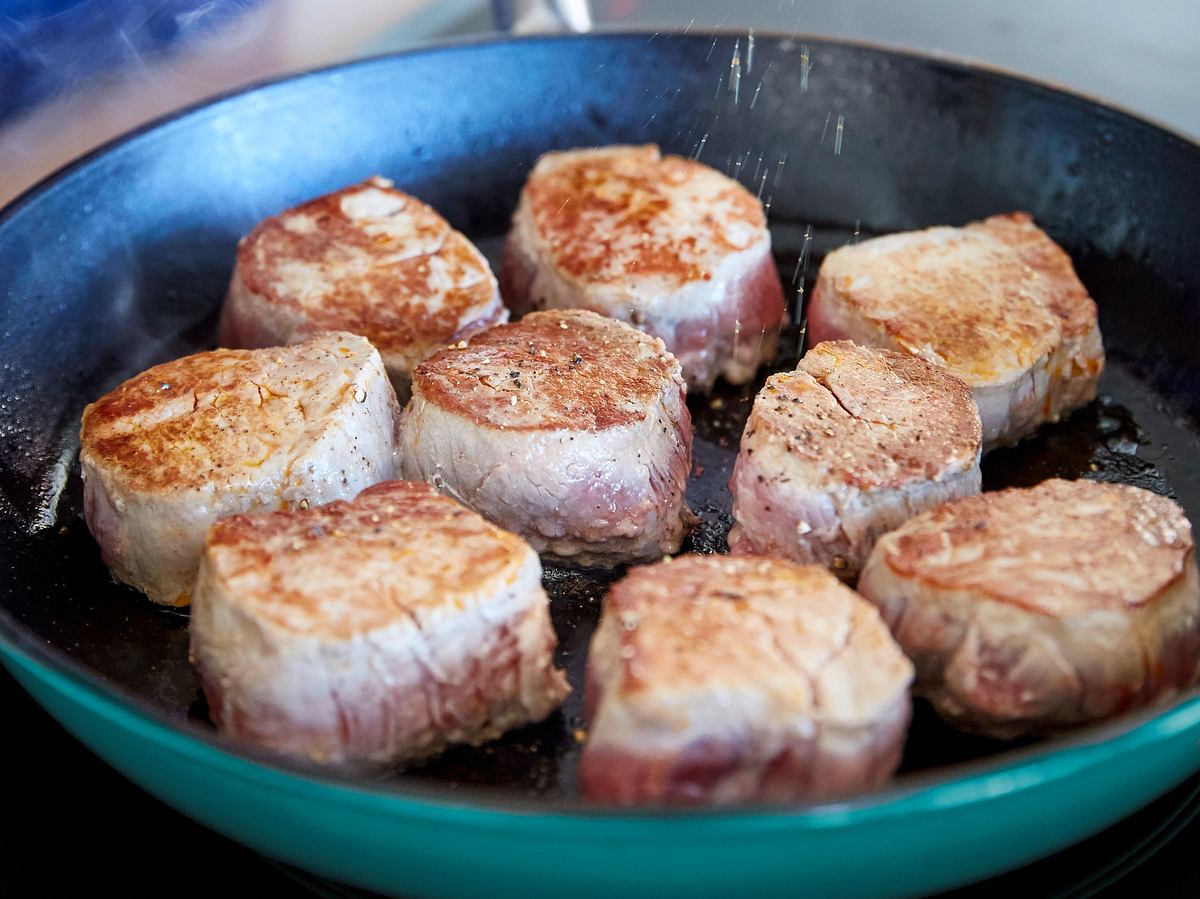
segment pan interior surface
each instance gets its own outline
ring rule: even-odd
[[[1200,521],[1200,371],[1193,364],[1200,292],[1200,233],[1190,225],[1200,201],[1200,148],[1118,113],[1026,82],[881,50],[759,36],[752,61],[732,66],[735,38],[613,37],[452,47],[367,62],[270,85],[185,114],[83,162],[11,207],[0,219],[0,269],[7,277],[0,303],[0,557],[0,626],[80,665],[107,686],[190,733],[212,731],[187,658],[187,618],[111,581],[83,521],[77,457],[79,416],[85,404],[147,365],[213,346],[215,318],[231,271],[237,239],[259,219],[308,198],[379,172],[434,206],[482,247],[494,267],[520,185],[537,155],[548,149],[611,143],[659,143],[665,151],[692,155],[737,178],[768,203],[776,258],[796,323],[786,330],[776,370],[793,366],[803,339],[803,301],[824,254],[843,243],[897,230],[968,221],[1006,210],[1027,209],[1071,254],[1082,279],[1098,302],[1109,361],[1097,402],[984,461],[984,488],[1031,484],[1052,476],[1122,481],[1172,496]],[[561,713],[478,749],[455,749],[419,768],[369,783],[384,790],[429,789],[463,799],[574,807],[586,648],[612,574],[546,568],[560,658],[576,688]],[[730,521],[727,482],[743,424],[766,369],[754,384],[690,400],[697,439],[688,499],[703,521],[684,550],[722,553]],[[1007,751],[1007,745],[957,734],[918,705],[900,784]]]

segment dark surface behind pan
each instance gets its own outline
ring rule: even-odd
[[[0,580],[5,628],[19,627],[158,712],[200,731],[209,728],[186,657],[186,615],[160,608],[109,580],[80,516],[76,431],[82,405],[146,365],[208,347],[237,239],[260,218],[301,200],[379,171],[435,206],[495,258],[521,183],[536,155],[549,148],[650,140],[734,174],[768,203],[777,259],[797,309],[824,253],[847,241],[900,229],[966,221],[997,212],[1026,208],[1067,248],[1098,303],[1109,359],[1099,401],[1015,448],[992,453],[984,463],[985,488],[1032,483],[1053,475],[1126,481],[1177,497],[1195,519],[1200,512],[1200,377],[1193,362],[1200,280],[1200,151],[1192,144],[1105,108],[1000,75],[869,48],[758,37],[751,69],[737,78],[730,66],[735,38],[617,36],[447,48],[320,73],[228,99],[149,131],[55,180],[0,220],[0,537]],[[449,783],[458,796],[482,788],[492,800],[573,797],[582,697],[574,695],[560,715],[478,750],[460,749],[389,783]],[[723,552],[729,505],[725,484],[755,385],[691,401],[698,437],[689,499],[704,521],[687,549]],[[579,687],[586,647],[608,576],[548,569],[563,663]],[[1003,750],[1003,746],[954,734],[919,707],[905,759],[905,771],[935,768]],[[793,326],[784,337],[783,365],[792,365],[802,332]]]

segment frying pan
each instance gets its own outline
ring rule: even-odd
[[[605,35],[445,46],[351,64],[257,87],[172,117],[102,149],[45,181],[0,214],[0,655],[18,679],[67,728],[128,777],[195,818],[269,855],[369,889],[414,895],[590,895],[615,892],[912,894],[987,876],[1063,847],[1132,812],[1200,768],[1200,699],[1195,694],[1056,739],[1013,748],[956,735],[919,706],[900,778],[888,791],[809,807],[620,813],[584,807],[575,796],[579,696],[558,716],[478,750],[459,749],[416,771],[367,781],[316,771],[222,741],[209,725],[186,659],[186,615],[157,607],[108,579],[80,517],[76,434],[83,404],[149,364],[208,346],[237,241],[261,216],[379,171],[429,202],[494,256],[524,176],[537,155],[550,148],[650,140],[735,174],[768,203],[777,256],[799,320],[805,288],[825,250],[861,236],[1027,209],[1067,248],[1098,303],[1110,361],[1096,403],[985,461],[985,486],[1034,483],[1051,475],[1122,480],[1176,496],[1195,520],[1200,511],[1200,382],[1193,345],[1200,319],[1200,146],[1104,105],[1000,73],[866,46],[758,36],[753,59],[731,68],[735,36]],[[724,482],[755,385],[694,399],[697,471],[688,496],[704,519],[689,549],[721,552],[730,517]],[[577,686],[606,577],[547,569],[563,663]],[[788,365],[803,336],[794,326],[783,335]]]

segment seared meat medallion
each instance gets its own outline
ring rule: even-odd
[[[496,280],[482,254],[430,206],[394,188],[391,181],[376,176],[265,219],[239,244],[237,262],[220,320],[219,341],[223,346],[251,348],[286,344],[324,330],[347,331],[367,337],[380,352],[402,402],[406,397],[413,367],[431,353],[482,328],[507,320]]]
[[[1104,357],[1095,304],[1079,280],[1068,255],[1023,213],[994,216],[962,228],[942,227],[885,236],[835,250],[823,261],[808,313],[808,335],[813,342],[846,338],[861,344],[901,349],[946,368],[970,386],[982,419],[984,451],[1018,441],[1044,423],[1057,420],[1095,397]]]
[[[1057,730],[1109,716],[1187,688],[1196,681],[1200,651],[1200,593],[1191,528],[1181,509],[1169,499],[1132,486],[1086,481],[1049,480],[1033,488],[1000,490],[952,502],[918,516],[879,540],[861,576],[859,591],[879,607],[901,646],[917,666],[917,687],[952,724],[999,738]]]
[[[533,312],[518,322],[489,329],[470,341],[437,353],[415,369],[412,398],[402,417],[403,470],[407,478],[429,481],[494,522],[525,537],[546,559],[580,565],[609,565],[655,558],[676,551],[694,519],[683,498],[691,463],[692,432],[679,365],[659,341],[623,323],[588,311]]]
[[[191,657],[201,677],[213,719],[224,734],[273,750],[331,764],[392,764],[426,757],[453,743],[479,743],[550,714],[569,692],[564,677],[552,666],[555,642],[537,556],[526,543],[422,483],[386,482],[367,489],[353,500],[300,510],[225,518],[209,531],[197,580],[191,622]]]
[[[580,786],[586,799],[620,805],[785,802],[833,796],[883,786],[898,766],[910,713],[909,686],[913,670],[873,607],[821,568],[762,558],[691,555],[636,569],[612,587],[590,649],[586,693],[590,735],[580,765]]]
[[[947,500],[979,492],[981,429],[978,413],[967,386],[950,373],[907,353],[830,341],[811,348],[794,371],[771,375],[755,400],[730,482],[735,523],[729,536],[730,552],[768,555],[827,566],[846,581],[855,579],[878,537],[918,513]]]
[[[771,253],[771,241],[761,203],[741,185],[697,161],[660,154],[657,146],[613,146],[544,154],[530,174],[516,210],[501,270],[501,285],[506,303],[514,310],[584,308],[630,323],[661,339],[679,361],[690,392],[709,390],[719,375],[735,385],[751,381],[760,365],[773,357],[784,312],[783,291]]]
[[[243,512],[288,508],[352,497],[365,487],[396,476],[396,435],[400,410],[379,354],[364,338],[344,333],[330,333],[281,349],[207,351],[155,366],[127,381],[86,408],[81,424],[81,460],[86,520],[114,577],[145,592],[154,602],[179,605],[188,603],[207,527],[222,516]]]

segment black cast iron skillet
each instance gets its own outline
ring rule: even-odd
[[[218,747],[186,658],[186,614],[159,608],[109,579],[82,520],[76,452],[79,417],[84,404],[148,365],[213,345],[214,323],[239,238],[265,215],[377,172],[432,204],[483,248],[494,264],[520,186],[535,157],[549,148],[655,141],[668,151],[693,156],[740,179],[767,203],[777,258],[797,324],[786,330],[780,367],[792,366],[803,340],[803,296],[827,250],[867,236],[1025,209],[1069,251],[1099,306],[1109,362],[1097,402],[984,461],[984,488],[1032,484],[1051,476],[1097,478],[1136,484],[1178,498],[1194,519],[1200,512],[1200,382],[1193,343],[1200,321],[1200,146],[1100,104],[994,72],[874,48],[809,40],[757,37],[753,59],[731,67],[735,37],[613,36],[454,46],[358,63],[264,86],[172,118],[92,155],[44,182],[0,214],[0,586],[0,648],[142,716]],[[559,715],[480,749],[457,749],[416,770],[371,782],[370,789],[437,802],[570,814],[580,811],[573,780],[583,711],[577,690]],[[919,704],[896,795],[1129,733],[1133,717],[1019,749],[950,732]],[[744,419],[760,381],[691,400],[697,436],[689,498],[703,522],[685,550],[723,552],[730,519],[726,483]],[[610,575],[550,569],[545,573],[564,663],[579,688],[587,645]],[[1159,792],[1200,764],[1199,757],[1155,782]],[[1029,847],[973,873],[1030,857]],[[947,873],[923,885],[944,885],[963,875]],[[259,759],[283,771],[303,771],[290,763]]]

